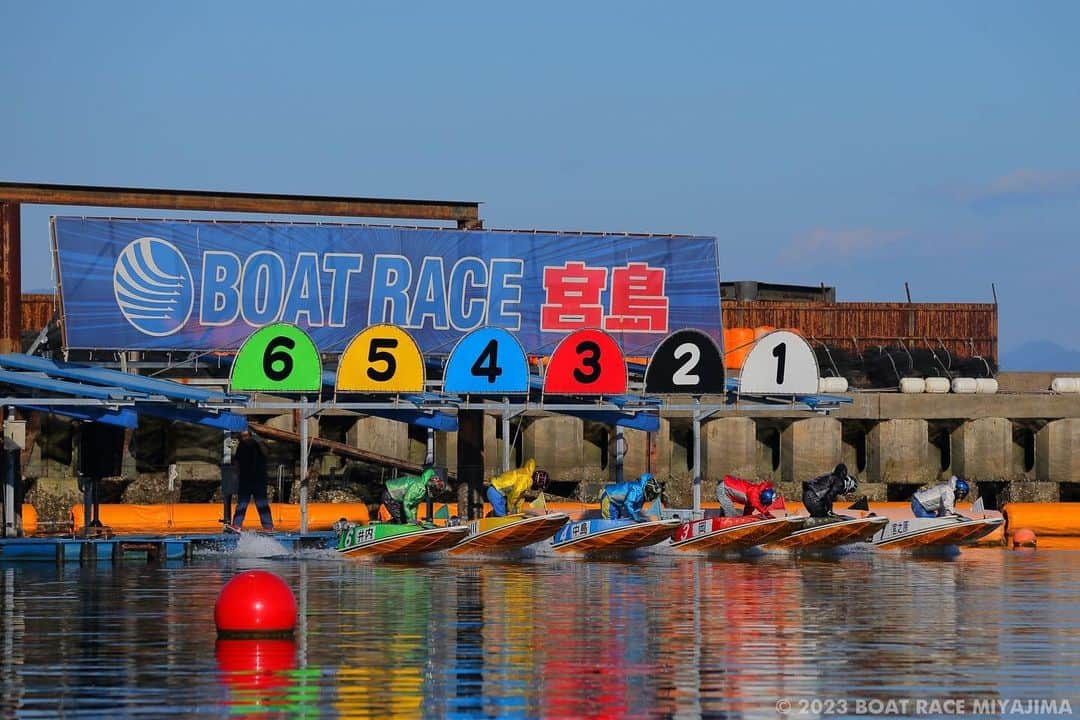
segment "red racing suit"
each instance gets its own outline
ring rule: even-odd
[[[734,510],[732,503],[741,503],[744,507],[743,515],[759,513],[768,517],[773,517],[769,512],[769,508],[784,509],[784,504],[782,498],[777,491],[776,500],[768,507],[762,504],[760,495],[765,488],[775,489],[770,481],[757,483],[729,475],[725,475],[723,480],[718,483],[717,490],[718,500],[728,516],[729,509]]]

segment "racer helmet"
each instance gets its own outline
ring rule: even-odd
[[[772,505],[776,498],[777,494],[775,490],[770,487],[762,490],[759,497],[761,505],[766,508]]]
[[[641,479],[645,481],[644,488],[644,495],[647,501],[651,501],[660,496],[662,490],[660,484],[651,473],[645,473]]]

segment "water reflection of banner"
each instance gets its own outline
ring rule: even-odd
[[[651,690],[658,668],[651,660],[649,607],[656,598],[650,596],[649,570],[638,566],[602,563],[568,562],[550,579],[552,596],[566,598],[565,604],[549,604],[537,608],[537,620],[546,630],[549,640],[539,659],[544,691],[543,717],[616,718],[649,710],[654,700]],[[549,638],[558,638],[558,643],[551,643]]]
[[[653,633],[660,647],[656,654],[666,659],[673,672],[657,676],[656,710],[659,714],[686,717],[745,713],[748,717],[767,709],[769,718],[775,716],[775,702],[816,672],[806,664],[797,650],[802,631],[801,604],[797,569],[788,565],[736,561],[719,563],[693,558],[680,558],[666,574],[665,602],[655,606],[651,619]]]
[[[350,581],[378,588],[373,601],[361,605],[348,603],[349,612],[342,614],[340,630],[355,638],[367,639],[348,643],[337,673],[337,697],[333,707],[342,717],[414,718],[422,714],[425,692],[424,668],[428,666],[431,628],[432,578],[409,567],[387,567],[375,565],[349,566],[358,576]]]

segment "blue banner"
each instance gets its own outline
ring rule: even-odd
[[[236,350],[255,329],[279,321],[305,328],[322,352],[341,352],[353,336],[371,324],[390,323],[407,329],[425,353],[449,353],[460,336],[483,326],[501,327],[513,333],[528,353],[549,354],[562,337],[581,328],[599,328],[613,335],[628,354],[645,353],[676,328],[695,327],[721,342],[721,325],[717,245],[714,237],[621,235],[415,229],[374,226],[66,218],[53,220],[66,345],[76,349],[158,350]]]

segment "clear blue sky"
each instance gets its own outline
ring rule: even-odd
[[[1051,340],[1080,351],[1080,42],[1080,4],[1072,2],[556,3],[21,2],[0,0],[0,180],[481,201],[488,227],[698,233],[720,237],[723,278],[836,285],[839,300],[903,300],[906,280],[916,301],[991,301],[991,282],[999,292],[1001,354],[1035,340]],[[50,287],[47,216],[71,209],[27,207],[23,214],[23,288]]]

